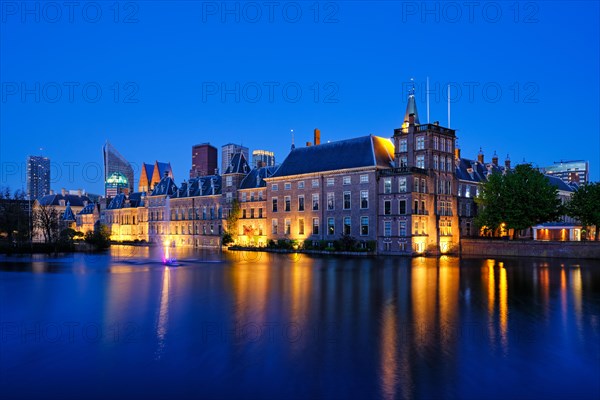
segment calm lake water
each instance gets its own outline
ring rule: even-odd
[[[62,257],[0,258],[0,392],[3,398],[50,398],[71,399],[110,398],[324,398],[474,398],[541,398],[598,399],[600,395],[600,260],[523,259],[395,258],[346,259],[260,253],[177,253],[181,266],[163,267],[159,249],[114,247],[103,256],[78,254]]]

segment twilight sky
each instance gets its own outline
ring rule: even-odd
[[[241,143],[253,149],[274,150],[279,162],[288,154],[291,142],[290,129],[294,129],[297,146],[312,140],[312,129],[319,127],[324,142],[371,134],[389,137],[402,122],[410,78],[415,78],[420,121],[426,123],[425,80],[430,79],[430,120],[447,125],[447,85],[451,84],[451,127],[456,129],[463,157],[475,157],[481,146],[488,161],[496,150],[503,161],[508,152],[514,164],[525,160],[541,167],[560,160],[589,159],[592,180],[600,181],[599,70],[600,7],[597,1],[565,2],[413,2],[409,1],[275,2],[80,2],[73,6],[60,2],[0,2],[0,79],[2,86],[0,117],[0,186],[24,188],[26,155],[43,153],[53,161],[52,188],[84,188],[91,193],[103,193],[101,145],[108,140],[137,167],[143,162],[171,161],[177,183],[189,177],[192,144],[208,141],[217,147],[230,142]]]

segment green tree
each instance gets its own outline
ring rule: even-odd
[[[503,200],[502,196],[504,192],[504,177],[500,174],[492,174],[486,182],[480,186],[479,196],[475,199],[480,208],[475,220],[478,227],[483,229],[485,235],[495,236],[499,232],[500,226],[504,218],[503,214],[504,210]]]
[[[477,218],[477,223],[490,229],[494,235],[498,233],[501,224],[505,223],[505,229],[513,229],[513,237],[521,230],[529,228],[539,223],[557,220],[562,212],[561,202],[557,195],[558,191],[543,174],[536,170],[529,164],[521,164],[516,166],[514,170],[504,175],[492,174],[488,181],[483,184],[479,196],[476,200],[483,208]]]
[[[94,231],[87,231],[84,237],[85,242],[94,246],[97,250],[101,250],[110,247],[110,230],[106,225],[102,224],[96,224]]]
[[[581,186],[574,192],[570,200],[567,204],[566,209],[568,215],[580,221],[583,226],[586,227],[595,226],[596,230],[596,241],[600,240],[600,236],[599,232],[600,226],[600,183],[590,183]]]
[[[0,191],[0,237],[5,237],[16,242],[24,242],[28,240],[30,236],[30,216],[27,211],[30,203],[26,200],[24,192],[17,190],[11,195],[9,187]]]
[[[236,199],[234,199],[231,204],[231,208],[227,217],[227,228],[223,231],[222,244],[226,245],[234,242],[234,238],[236,235],[238,227],[238,222],[241,212],[239,201]]]

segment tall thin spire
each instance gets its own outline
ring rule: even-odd
[[[402,128],[407,128],[410,114],[414,114],[414,118],[415,124],[420,124],[417,109],[415,98],[415,94],[414,79],[411,78],[412,83],[412,87],[409,91],[408,100],[405,114],[402,126]]]

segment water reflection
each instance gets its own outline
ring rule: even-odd
[[[170,267],[165,267],[163,273],[161,294],[158,314],[156,332],[158,344],[155,353],[155,359],[158,360],[162,357],[165,347],[167,330],[167,326],[169,319],[169,303],[170,281]]]
[[[120,341],[36,343],[36,349],[9,334],[0,374],[4,388],[27,394],[27,371],[31,364],[21,362],[32,354],[39,360],[36,386],[42,391],[65,387],[84,397],[69,385],[65,376],[77,375],[88,388],[101,370],[107,382],[126,381],[133,388],[153,388],[153,397],[179,397],[191,390],[210,398],[460,398],[557,397],[586,398],[600,395],[598,384],[600,345],[600,261],[577,262],[548,260],[427,258],[323,258],[254,253],[225,255],[223,263],[190,262],[206,255],[190,253],[178,255],[187,262],[178,268],[164,267],[148,252],[151,262],[144,262],[137,251],[114,251],[113,256],[52,260],[0,261],[1,321],[104,321],[100,329],[117,324],[132,323],[141,330],[134,343]],[[112,394],[110,384],[98,396]]]

